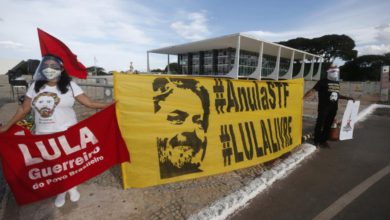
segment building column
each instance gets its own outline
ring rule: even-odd
[[[169,67],[170,61],[170,56],[168,53],[167,58],[167,63],[168,61],[167,68],[167,74],[170,74],[170,65]]]
[[[301,67],[299,72],[297,76],[293,77],[296,78],[303,78],[304,74],[305,63],[306,55],[307,54],[303,54]]]
[[[265,77],[271,79],[278,80],[279,76],[279,72],[280,60],[281,52],[281,48],[282,47],[278,46],[278,51],[275,67],[272,73]]]
[[[311,60],[311,64],[310,67],[309,72],[305,78],[307,80],[312,80],[313,73],[314,69],[314,63],[315,57],[313,56]]]
[[[274,80],[278,80],[279,79],[280,69],[280,63],[281,51],[281,47],[279,46],[278,50],[278,54],[277,59],[275,71],[276,71],[276,79]]]
[[[319,61],[319,64],[317,72],[313,77],[312,80],[320,80],[321,76],[321,71],[323,59],[321,56],[318,61]]]
[[[263,50],[264,42],[261,42],[260,46],[259,51],[258,63],[256,68],[254,72],[250,75],[249,74],[248,78],[253,78],[259,80],[261,80],[262,64]]]
[[[149,56],[149,51],[147,51],[147,72],[150,73],[150,69]]]
[[[285,78],[289,79],[292,79],[293,74],[293,70],[294,62],[295,51],[293,49],[290,61],[290,64],[289,69],[287,73],[287,77]]]
[[[223,76],[228,77],[229,77],[233,78],[238,79],[239,74],[240,58],[240,43],[241,37],[242,36],[238,35],[237,42],[235,58],[235,62],[233,67],[231,71],[227,74]]]

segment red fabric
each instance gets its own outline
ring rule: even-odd
[[[62,59],[65,69],[69,75],[79,78],[84,79],[87,77],[87,70],[85,66],[77,60],[77,56],[74,54],[72,52],[64,43],[52,36],[38,28],[38,34],[42,56],[49,55],[54,55]]]
[[[24,136],[17,135],[11,132],[0,134],[0,151],[3,173],[19,205],[30,203],[56,195],[82,183],[87,180],[100,174],[112,166],[119,163],[130,161],[130,157],[124,141],[121,136],[116,117],[114,104],[103,110],[71,127],[67,131],[46,135],[34,135],[28,134]],[[27,161],[39,160],[28,165],[25,158],[34,158]],[[23,153],[21,145],[25,144],[28,153]],[[53,156],[58,155],[58,158],[54,158],[44,157],[43,155]],[[37,146],[41,146],[41,151]],[[58,148],[57,155],[55,153]]]
[[[30,134],[30,130],[28,128],[21,126],[17,124],[14,125],[10,128],[8,129],[7,133],[17,135],[26,135]]]

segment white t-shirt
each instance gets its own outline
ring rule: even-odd
[[[36,134],[46,134],[58,132],[66,130],[71,126],[77,123],[77,119],[73,106],[75,101],[75,97],[83,93],[82,89],[74,82],[72,80],[70,83],[71,88],[69,87],[67,92],[63,94],[58,90],[57,86],[50,86],[46,84],[42,87],[37,94],[34,89],[35,83],[30,86],[26,94],[26,95],[32,99],[32,109],[34,110],[35,124]]]

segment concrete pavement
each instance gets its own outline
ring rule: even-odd
[[[389,173],[374,183],[365,191],[359,190],[360,184],[384,168],[390,164],[390,147],[389,143],[390,119],[390,109],[378,109],[365,121],[357,124],[353,140],[338,142],[331,142],[331,149],[320,149],[310,160],[304,161],[300,167],[284,179],[276,183],[265,193],[259,195],[244,209],[234,215],[231,219],[312,219],[329,207],[337,211],[341,203],[336,202],[341,196],[343,204],[348,204],[345,208],[341,207],[341,211],[328,214],[326,219],[334,217],[333,219],[390,219],[390,190],[389,186],[390,180]]]

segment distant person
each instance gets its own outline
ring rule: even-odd
[[[84,94],[81,88],[73,81],[64,68],[62,60],[54,56],[44,56],[34,76],[34,81],[27,91],[23,103],[16,112],[12,119],[6,124],[0,127],[0,133],[7,131],[12,125],[21,120],[32,110],[34,111],[35,131],[35,135],[48,134],[64,131],[78,122],[73,107],[75,100],[87,107],[97,109],[105,108],[111,104],[107,103],[102,103],[94,101]],[[79,201],[80,195],[76,186],[67,191],[70,193],[70,200],[74,202]],[[65,198],[66,192],[57,195],[55,202],[55,207],[62,207],[65,203]]]
[[[329,148],[330,146],[327,141],[329,138],[329,134],[331,126],[337,113],[338,105],[338,99],[344,99],[353,100],[352,98],[340,95],[340,86],[339,82],[340,70],[336,65],[332,64],[327,71],[327,77],[320,80],[316,83],[314,87],[305,93],[304,98],[311,96],[317,91],[319,99],[318,104],[318,113],[315,127],[314,138],[314,144],[318,147]]]
[[[156,78],[153,83],[153,89],[157,95],[153,97],[154,105],[154,111],[159,122],[157,125],[164,135],[156,137],[156,141],[160,170],[160,177],[164,179],[191,173],[202,172],[200,167],[206,153],[207,139],[206,135],[210,110],[209,109],[210,104],[208,91],[194,79],[174,78]],[[190,106],[187,102],[191,102]]]
[[[130,73],[134,72],[134,69],[133,64],[131,61],[130,64],[129,71]]]

